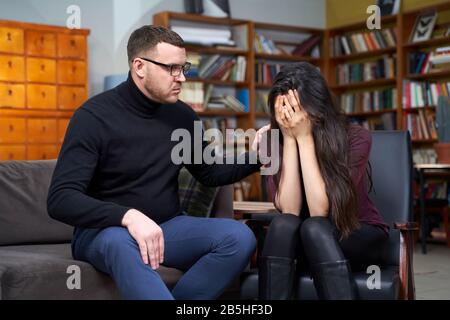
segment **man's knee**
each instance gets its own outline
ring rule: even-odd
[[[227,220],[226,232],[224,236],[224,242],[226,242],[227,246],[233,247],[241,253],[245,255],[251,255],[255,251],[256,247],[256,239],[253,233],[249,227],[243,223],[237,221],[231,220]]]

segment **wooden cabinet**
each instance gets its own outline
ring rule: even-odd
[[[68,123],[74,111],[88,98],[87,41],[89,30],[85,29],[69,29],[61,27],[0,20],[0,161],[9,160],[18,160],[51,159],[57,157],[63,140]]]

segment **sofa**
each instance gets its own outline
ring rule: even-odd
[[[0,162],[0,299],[120,299],[119,293],[112,280],[109,276],[98,271],[88,263],[72,259],[70,242],[74,228],[52,219],[48,216],[46,206],[47,194],[56,160],[37,160],[35,161],[14,161]],[[231,185],[219,188],[213,201],[211,213],[211,217],[233,217],[233,189]],[[183,273],[179,270],[162,266],[157,271],[170,289],[174,286]],[[221,299],[234,299],[239,297],[239,285],[237,280],[223,295]]]

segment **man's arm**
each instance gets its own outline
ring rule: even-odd
[[[54,171],[47,200],[48,213],[53,218],[73,226],[93,228],[99,228],[111,226],[120,226],[124,215],[130,208],[92,198],[88,195],[87,191],[98,162],[101,148],[101,137],[100,126],[96,118],[90,113],[83,109],[78,109],[70,121],[62,148]]]
[[[195,179],[206,186],[218,186],[230,184],[237,182],[250,175],[258,171],[262,165],[259,161],[257,152],[253,151],[247,152],[240,155],[234,159],[233,163],[229,164],[228,165],[224,157],[223,163],[218,163],[208,164],[203,161],[203,153],[208,144],[206,141],[202,141],[202,144],[200,148],[192,147],[191,164],[185,164],[185,166]],[[195,158],[194,153],[197,149],[202,151],[201,159],[201,163],[194,163]],[[200,143],[197,141],[193,141],[193,144]]]

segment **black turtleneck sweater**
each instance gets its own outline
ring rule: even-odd
[[[52,179],[47,202],[49,216],[76,227],[99,228],[121,225],[121,221],[125,213],[132,208],[139,210],[159,224],[181,213],[178,195],[178,175],[182,165],[175,165],[171,160],[172,147],[180,142],[171,140],[171,133],[178,128],[186,128],[193,139],[194,121],[199,119],[189,106],[180,101],[174,104],[159,104],[147,98],[137,87],[129,74],[128,80],[115,88],[91,98],[75,112],[69,124]],[[215,186],[233,183],[259,170],[260,165],[223,165],[217,164],[209,165],[203,164],[184,164],[194,177],[204,185]]]

